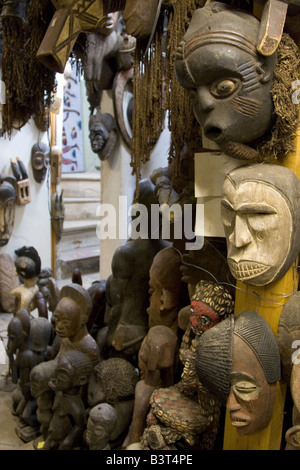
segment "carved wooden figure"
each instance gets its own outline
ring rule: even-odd
[[[145,426],[146,416],[150,407],[149,400],[151,395],[156,388],[168,387],[174,384],[174,375],[176,371],[177,361],[177,347],[178,339],[176,334],[170,327],[163,325],[158,325],[150,328],[148,333],[142,343],[139,353],[139,368],[141,376],[141,380],[136,384],[135,393],[134,410],[128,438],[126,441],[126,446],[135,443],[139,442]]]
[[[256,150],[246,145],[261,137],[271,128],[273,116],[273,105],[271,93],[274,69],[277,61],[276,53],[267,57],[259,54],[256,49],[256,40],[260,25],[259,20],[249,13],[235,10],[222,2],[213,2],[195,11],[184,39],[179,46],[175,64],[177,77],[181,85],[192,92],[193,108],[204,134],[207,138],[216,142],[226,154],[235,158],[255,161],[259,161],[260,157]],[[216,62],[216,56],[221,58]]]
[[[48,384],[51,378],[51,375],[53,371],[49,366],[48,362],[43,362],[33,367],[30,373],[30,388],[32,396],[36,399],[37,408],[36,413],[37,419],[40,425],[39,431],[44,440],[47,436],[48,430],[53,414],[53,409],[52,409],[54,398],[54,391],[49,388]]]
[[[17,381],[18,387],[12,392],[12,405],[13,413],[18,417],[19,421],[16,428],[16,432],[21,439],[27,442],[36,437],[39,433],[39,424],[36,417],[36,401],[30,390],[30,374],[32,369],[37,365],[48,359],[49,347],[50,341],[52,334],[52,327],[49,321],[44,318],[30,318],[26,310],[20,310],[15,315],[8,325],[8,354],[10,361],[13,382]],[[14,355],[16,355],[16,359],[14,361]]]
[[[0,307],[3,312],[12,313],[14,310],[15,299],[11,292],[11,290],[17,287],[19,283],[19,281],[16,275],[15,270],[14,263],[10,255],[1,253],[1,247],[6,245],[9,241],[13,230],[15,215],[16,194],[15,187],[16,183],[15,179],[11,177],[5,178],[0,175]]]
[[[61,238],[63,230],[63,226],[65,217],[65,209],[63,197],[63,191],[60,192],[62,193],[57,193],[57,192],[51,195],[51,221],[54,232],[55,232],[56,239],[58,242]]]
[[[48,430],[43,449],[46,450],[54,449],[63,450],[70,450],[83,445],[83,436],[86,425],[86,411],[82,397],[80,392],[82,387],[87,384],[93,367],[91,359],[85,354],[80,351],[70,350],[60,355],[58,359],[56,367],[49,382],[49,386],[55,393],[55,397],[53,407],[53,415]]]
[[[91,116],[89,122],[89,135],[92,151],[97,154],[100,160],[104,160],[108,159],[114,148],[116,144],[117,140],[117,128],[115,120],[109,113],[102,114],[99,108],[96,114]]]
[[[257,313],[253,311],[244,311],[235,317],[231,316],[202,335],[197,346],[196,359],[196,367],[198,378],[212,393],[218,397],[223,404],[227,404],[232,424],[239,435],[248,435],[264,429],[269,423],[272,415],[276,391],[276,383],[281,379],[281,367],[279,349],[274,334],[266,321]]]
[[[164,325],[170,327],[176,334],[178,325],[178,315],[179,311],[186,303],[187,298],[186,293],[186,284],[182,282],[180,269],[181,263],[181,256],[179,252],[172,247],[168,247],[158,252],[154,259],[150,271],[149,289],[150,299],[150,304],[147,310],[149,318],[148,324],[150,328],[156,325]]]
[[[279,348],[282,367],[282,380],[290,387],[293,404],[292,412],[290,417],[292,426],[288,428],[285,435],[286,445],[285,450],[300,450],[300,411],[299,392],[300,362],[299,358],[300,318],[300,292],[298,291],[289,298],[283,308],[280,317],[277,334],[277,341]]]
[[[227,242],[227,258],[230,270],[234,278],[251,285],[262,286],[267,285],[281,278],[291,266],[298,255],[300,248],[300,208],[299,201],[300,181],[292,170],[281,166],[268,164],[262,165],[255,164],[245,167],[241,167],[230,172],[226,177],[223,188],[224,197],[221,202],[221,214]]]
[[[109,442],[111,439],[111,435],[116,427],[118,418],[117,413],[114,407],[107,403],[102,403],[97,405],[90,410],[87,423],[87,427],[85,433],[85,440],[88,446],[89,450],[110,450],[110,446]]]
[[[183,367],[180,381],[171,387],[165,388],[157,388],[152,394],[149,401],[151,408],[147,417],[146,426],[141,437],[141,443],[142,449],[175,449],[182,440],[189,449],[200,450],[213,450],[218,429],[220,414],[220,402],[198,379],[195,365],[196,351],[198,341],[205,331],[212,329],[231,314],[233,310],[233,302],[230,293],[222,286],[212,282],[200,281],[196,286],[195,292],[192,298],[190,308],[190,319],[182,340],[179,352],[179,358]]]
[[[36,296],[39,291],[37,284],[37,279],[41,269],[41,261],[37,250],[33,247],[27,247],[25,246],[15,251],[17,257],[14,262],[17,273],[22,280],[24,282],[11,291],[11,293],[15,298],[15,311],[22,309],[26,309],[29,313],[37,307]]]
[[[134,402],[134,398],[135,388],[138,381],[138,373],[135,367],[128,361],[122,358],[117,357],[113,357],[102,361],[93,369],[88,386],[88,405],[92,408],[102,403],[107,403],[113,406],[117,413],[117,423],[110,437],[110,444],[112,448],[122,443],[127,433],[132,417]]]

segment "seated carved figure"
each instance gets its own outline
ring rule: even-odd
[[[58,359],[56,367],[49,382],[49,386],[55,393],[55,397],[53,407],[53,415],[48,428],[47,435],[44,445],[44,450],[56,449],[61,450],[71,450],[75,447],[83,445],[83,436],[86,425],[86,411],[81,394],[81,388],[88,383],[89,377],[93,368],[91,359],[85,354],[80,351],[70,350],[60,355]]]
[[[191,303],[190,321],[184,334],[179,352],[179,358],[183,365],[183,369],[180,382],[168,388],[159,388],[154,391],[150,398],[151,407],[140,443],[142,449],[180,449],[209,450],[213,449],[217,433],[220,414],[220,402],[201,382],[197,376],[195,364],[197,343],[205,331],[213,330],[218,323],[223,321],[233,310],[233,303],[231,295],[224,287],[211,282],[201,281],[197,284]]]

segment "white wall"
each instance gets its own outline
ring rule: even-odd
[[[136,178],[132,174],[132,169],[130,165],[130,155],[129,150],[120,137],[114,152],[106,161],[101,161],[101,203],[111,204],[115,207],[117,214],[117,223],[119,218],[119,196],[127,196],[128,208],[132,202],[136,184]],[[146,178],[150,176],[155,168],[168,166],[168,154],[170,142],[170,134],[166,126],[152,152],[150,161],[143,165],[141,170],[142,178]],[[106,279],[111,273],[111,260],[116,249],[122,244],[126,242],[126,238],[118,238],[114,240],[110,239],[100,240],[100,279]],[[102,104],[102,112],[108,112],[113,115],[113,110],[112,101],[109,93],[104,94]],[[117,233],[119,233],[119,228],[117,225]]]
[[[28,173],[30,184],[31,202],[23,206],[16,205],[15,216],[15,222],[13,232],[9,242],[1,249],[2,253],[9,253],[13,259],[15,255],[14,251],[23,246],[33,246],[38,252],[41,258],[42,268],[51,267],[51,220],[48,208],[49,192],[46,180],[41,184],[35,182],[31,166],[31,152],[32,146],[40,140],[49,145],[48,133],[40,133],[36,127],[33,120],[32,120],[19,131],[13,131],[11,138],[5,137],[0,137],[0,173],[4,175],[12,175],[10,163],[10,158],[16,160],[17,156],[23,161]]]

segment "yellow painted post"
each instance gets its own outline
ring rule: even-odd
[[[295,262],[283,278],[271,285],[262,288],[247,285],[239,281],[237,282],[236,287],[235,316],[245,310],[254,310],[260,314],[268,323],[276,337],[280,317],[283,306],[291,295],[297,291],[299,279],[298,272],[298,262]],[[272,417],[268,427],[259,432],[246,436],[239,436],[235,429],[230,422],[230,417],[228,412],[226,413],[223,450],[279,450],[281,445],[284,407],[285,403],[286,385],[282,383],[278,383],[276,397]],[[286,157],[282,163],[282,165],[293,170],[296,175],[300,178],[300,126],[299,126],[295,142],[295,151]],[[258,17],[261,15],[262,5],[254,5],[254,14]]]

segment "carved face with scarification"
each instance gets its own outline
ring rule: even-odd
[[[202,128],[204,135],[222,146],[228,142],[249,143],[262,136],[271,128],[272,121],[273,103],[271,93],[273,74],[277,56],[266,58],[257,53],[255,40],[260,21],[248,14],[241,15],[222,6],[221,12],[217,3],[213,3],[204,8],[196,10],[184,40],[179,46],[175,66],[177,77],[181,85],[190,93],[195,115]],[[248,21],[253,31],[246,27]]]

